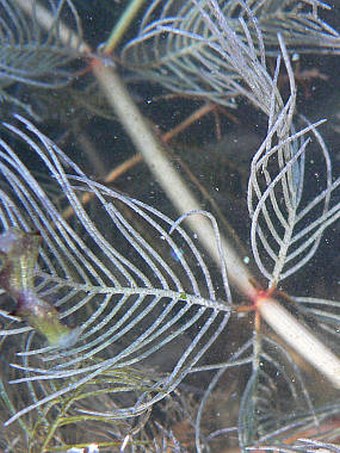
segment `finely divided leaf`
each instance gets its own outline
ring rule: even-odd
[[[70,81],[74,69],[71,69],[70,63],[78,56],[76,51],[61,42],[60,36],[62,23],[65,19],[74,26],[74,30],[81,38],[81,30],[78,16],[71,0],[46,0],[44,5],[53,18],[53,22],[50,26],[48,32],[43,31],[36,16],[37,11],[34,5],[31,16],[25,14],[15,1],[0,0],[0,15],[1,19],[0,28],[0,87],[4,88],[15,82],[47,88],[63,86]]]
[[[257,104],[261,103],[261,96],[256,94],[252,100],[250,92],[262,92],[262,97],[266,98],[271,89],[268,74],[264,68],[265,54],[278,55],[279,50],[277,34],[281,34],[290,52],[338,52],[340,48],[340,35],[323,21],[319,14],[319,9],[329,8],[323,2],[306,0],[301,2],[267,0],[263,1],[213,0],[162,1],[156,0],[149,5],[142,20],[137,37],[126,44],[121,55],[123,63],[146,79],[158,82],[173,91],[205,98],[224,105],[235,106],[233,97],[244,94]]]
[[[17,412],[11,421],[32,410],[82,386],[106,372],[134,367],[151,367],[156,370],[152,393],[140,391],[139,399],[122,403],[120,408],[101,412],[107,416],[137,414],[175,388],[224,329],[230,314],[230,307],[222,301],[226,299],[221,278],[211,275],[203,257],[192,238],[179,225],[169,234],[173,222],[169,218],[143,203],[115,192],[91,180],[53,143],[26,120],[20,119],[27,130],[10,125],[5,126],[21,141],[17,151],[1,140],[0,166],[1,178],[0,215],[3,231],[16,227],[23,231],[36,231],[41,235],[42,243],[34,289],[41,298],[58,308],[61,322],[76,330],[71,342],[61,341],[58,348],[45,346],[42,336],[34,333],[13,366],[20,371],[14,382],[40,386],[45,381],[56,382],[55,390],[44,390],[43,394]],[[35,171],[49,174],[52,182],[65,198],[65,211],[60,210],[34,175]],[[8,313],[2,312],[5,327],[0,334],[4,336],[20,334],[27,327],[18,319],[15,323]],[[92,194],[92,202],[86,206],[80,201],[84,193]]]

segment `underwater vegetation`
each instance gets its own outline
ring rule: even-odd
[[[0,339],[1,349],[0,394],[0,450],[6,452],[127,452],[338,451],[340,420],[339,300],[336,261],[326,256],[329,289],[312,284],[308,276],[326,237],[338,238],[340,179],[333,168],[333,157],[322,135],[325,120],[311,121],[299,111],[299,90],[292,60],[309,53],[335,59],[340,49],[340,35],[322,17],[329,7],[320,1],[231,0],[131,1],[128,5],[103,2],[101,6],[68,0],[0,0],[1,92],[0,166]],[[258,117],[263,129],[259,147],[251,143],[247,159],[221,167],[224,181],[242,173],[235,196],[210,171],[214,153],[206,154],[206,172],[214,190],[225,187],[217,202],[204,203],[210,196],[194,174],[196,154],[190,154],[191,171],[185,172],[156,126],[172,108],[169,93],[190,105],[233,110],[232,119],[244,105]],[[155,93],[157,118],[143,108],[142,88]],[[234,206],[227,216],[224,205]],[[242,217],[242,226],[231,217]],[[127,176],[120,187],[118,177]]]

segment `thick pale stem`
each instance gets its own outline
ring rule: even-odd
[[[117,74],[110,68],[105,67],[100,61],[93,65],[93,71],[110,104],[129,134],[135,145],[178,210],[180,214],[201,208],[197,202],[166,157],[162,147],[151,132],[148,125],[131,99],[123,83]],[[227,241],[222,238],[224,256],[228,269],[228,275],[234,285],[246,296],[257,304],[261,315],[272,328],[276,332],[338,388],[340,372],[339,359],[309,331],[303,326],[274,299],[264,299],[258,302],[258,295],[253,283],[254,279],[242,261]],[[220,257],[217,250],[215,234],[211,225],[206,219],[188,216],[187,221],[213,259],[220,264]],[[70,46],[70,42],[87,54],[92,50],[83,42],[79,44],[79,38],[75,34],[70,41],[71,31],[65,27],[65,44]],[[33,0],[15,0],[28,14],[32,11]],[[53,20],[44,14],[37,14],[38,20],[42,16],[41,25],[48,29]],[[300,339],[294,341],[295,337]],[[40,10],[37,4],[36,9]]]
[[[299,322],[285,309],[275,300],[271,298],[263,298],[256,301],[256,307],[260,313],[262,318],[266,321],[279,336],[331,382],[335,388],[340,389],[340,360],[308,329]]]
[[[124,84],[116,73],[99,62],[94,65],[93,71],[110,104],[121,121],[133,143],[142,155],[150,170],[158,181],[177,210],[181,215],[194,210],[198,210],[202,208],[181,177],[171,164],[162,147],[151,131],[148,125],[130,96]],[[222,244],[229,277],[235,286],[244,294],[251,298],[255,295],[255,290],[251,282],[253,280],[248,270],[232,247],[225,238],[222,238]],[[205,217],[187,216],[186,221],[201,243],[215,261],[220,264],[221,258],[217,250],[215,233],[209,221]]]
[[[161,145],[152,132],[150,128],[126,89],[125,85],[115,71],[98,60],[93,62],[93,71],[109,103],[119,118],[137,149],[141,154],[167,195],[181,215],[193,210],[200,210],[201,207],[183,180],[167,158]],[[254,279],[245,265],[226,238],[222,238],[222,245],[224,253],[224,258],[228,271],[228,276],[236,288],[250,299],[254,299],[256,295],[256,290],[253,284]],[[204,247],[217,264],[221,264],[221,257],[218,251],[215,234],[210,222],[206,218],[195,216],[188,216],[186,221]],[[65,26],[61,26],[60,39],[65,41],[66,46],[73,45],[77,50],[87,54],[91,52],[90,47],[84,42],[80,42],[78,36]],[[53,25],[53,18],[49,16],[48,11],[36,4],[34,11],[37,19],[46,30]],[[32,14],[33,8],[33,0],[14,0],[28,14]]]

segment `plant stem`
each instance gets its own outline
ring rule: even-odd
[[[152,173],[165,191],[168,197],[181,215],[191,211],[200,210],[201,206],[187,187],[184,181],[169,161],[161,145],[152,132],[136,105],[131,98],[124,84],[116,72],[106,67],[99,61],[98,64],[94,64],[93,71],[108,101],[114,110],[135,146],[139,150]],[[251,282],[253,281],[250,273],[237,254],[228,242],[226,238],[222,238],[222,244],[224,251],[224,258],[228,271],[228,275],[238,289],[244,294],[251,298],[255,296],[255,289]],[[220,264],[221,258],[217,250],[215,233],[209,221],[201,216],[199,220],[193,216],[188,216],[186,220],[187,223],[216,263]]]
[[[106,55],[110,54],[114,51],[122,37],[142,6],[145,2],[145,0],[132,0],[128,6],[121,16],[118,22],[113,29],[106,43],[105,42],[103,53]]]
[[[275,300],[270,298],[258,299],[256,306],[262,317],[275,331],[282,338],[303,357],[329,380],[335,388],[340,389],[340,361],[311,331],[304,326]]]
[[[183,214],[191,210],[200,210],[199,204],[186,186],[185,183],[168,160],[160,144],[151,131],[148,124],[131,98],[123,82],[117,73],[111,67],[107,67],[99,60],[93,60],[93,72],[106,96],[109,103],[119,118],[137,149],[143,156],[151,171],[162,186],[167,195],[176,207],[179,213]],[[228,276],[233,284],[238,290],[252,301],[262,316],[271,327],[275,331],[312,365],[320,371],[335,387],[340,388],[340,360],[309,331],[285,310],[277,301],[270,297],[260,296],[256,286],[256,281],[233,248],[225,238],[221,238],[223,253],[228,272]],[[212,258],[219,264],[221,260],[216,243],[216,236],[210,222],[202,216],[197,222],[197,216],[188,216],[185,220]],[[65,44],[74,46],[87,56],[91,53],[91,48],[69,29],[65,25],[61,28],[65,36]],[[53,18],[48,16],[47,11],[39,5],[35,4],[35,13],[42,26],[48,29],[53,22]],[[14,0],[28,14],[32,14],[33,6],[33,0]],[[307,339],[302,346],[303,338]],[[59,33],[62,40],[63,35]]]
[[[79,330],[73,330],[61,323],[57,310],[53,305],[38,297],[34,290],[34,271],[39,254],[40,242],[40,236],[36,234],[25,233],[15,228],[10,228],[0,235],[0,257],[2,262],[0,272],[0,285],[6,292],[16,303],[15,314],[28,322],[29,325],[46,337],[51,346],[58,346],[69,345],[75,342],[77,338]]]

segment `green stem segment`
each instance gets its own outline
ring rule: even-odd
[[[132,0],[124,12],[121,16],[118,22],[113,29],[107,41],[104,46],[103,52],[108,55],[113,52],[124,35],[127,29],[135,17],[142,6],[145,2],[145,0]]]
[[[65,346],[75,341],[76,337],[76,329],[71,329],[60,322],[58,312],[55,307],[37,296],[34,289],[34,271],[38,256],[41,239],[39,234],[23,232],[16,228],[11,228],[0,236],[0,285],[17,303],[15,314],[24,320],[37,331],[47,338],[50,345],[55,346]]]

